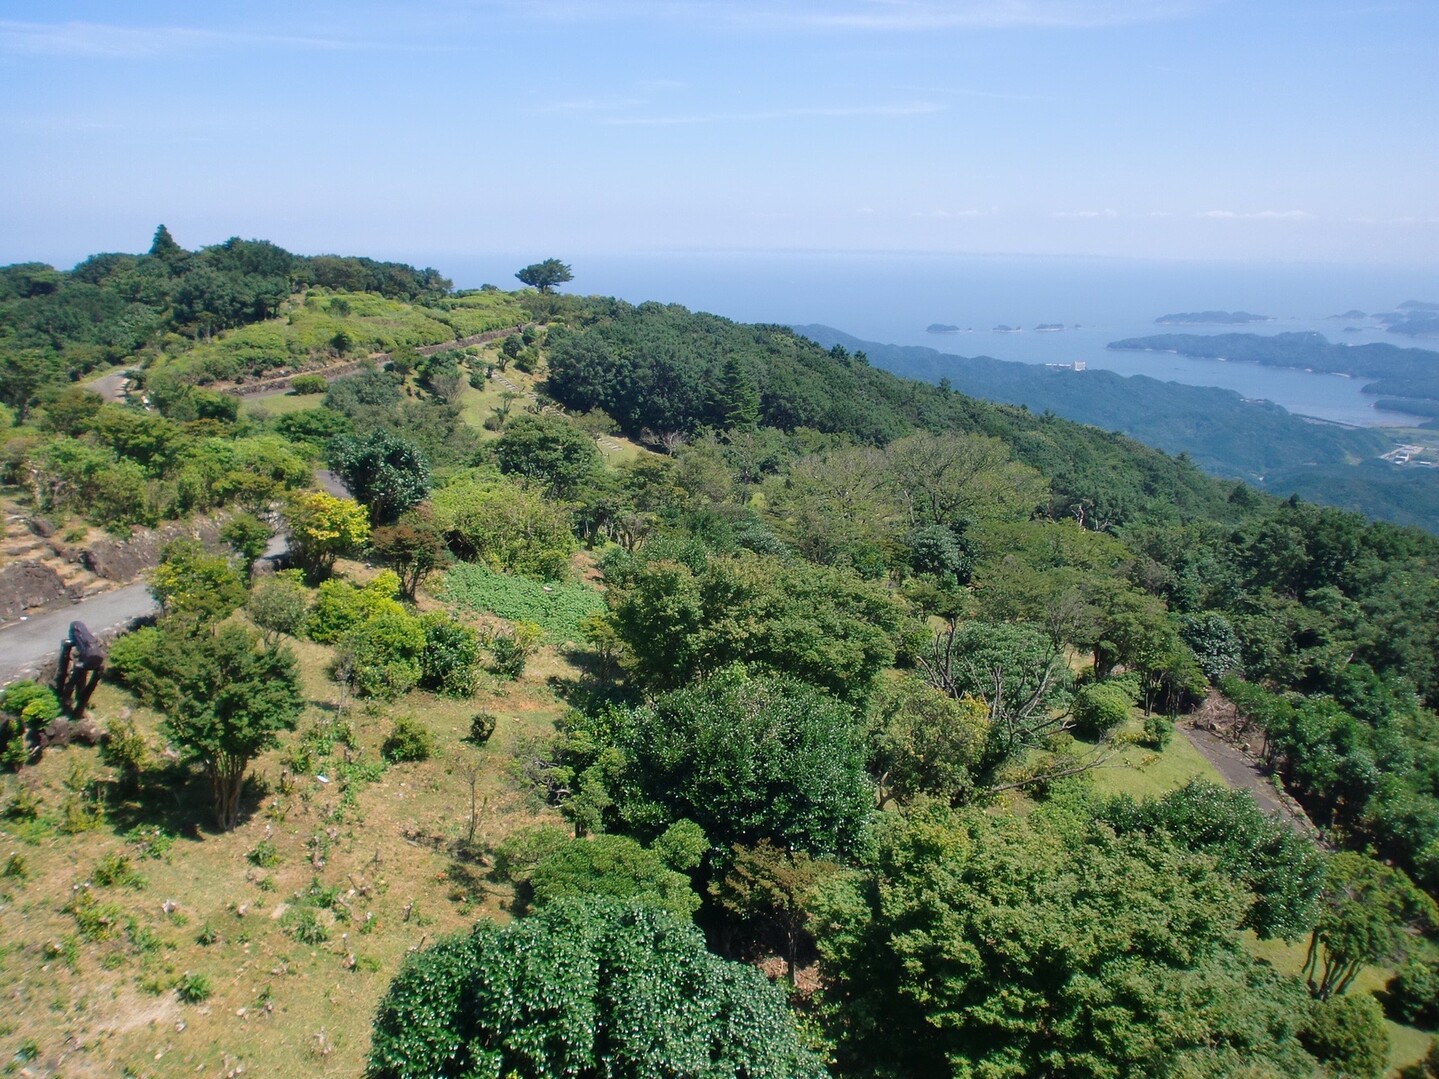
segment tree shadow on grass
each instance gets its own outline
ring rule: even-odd
[[[174,762],[144,771],[138,783],[126,789],[113,782],[106,793],[105,818],[115,834],[122,837],[137,829],[155,828],[171,836],[200,841],[207,835],[224,834],[215,826],[215,811],[210,790],[202,775],[188,765]],[[250,819],[263,803],[267,790],[252,776],[247,776],[241,800],[242,804],[237,827]]]

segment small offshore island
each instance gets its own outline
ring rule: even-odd
[[[973,332],[973,327],[962,328],[954,324],[940,323],[932,323],[926,327],[926,332],[932,334],[955,334],[963,332]],[[1040,323],[1034,327],[1035,332],[1057,332],[1065,330],[1066,326],[1062,323]],[[1023,328],[1004,324],[994,326],[992,332],[1001,333],[1016,333],[1023,332]]]
[[[1202,311],[1204,312],[1166,314],[1155,319],[1155,324],[1166,325],[1235,325],[1269,321],[1273,321],[1271,316],[1260,315],[1242,311],[1231,312],[1219,311]]]

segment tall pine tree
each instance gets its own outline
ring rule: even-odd
[[[719,395],[719,403],[724,416],[726,430],[756,430],[760,421],[760,398],[749,373],[735,355],[726,358],[722,373]]]

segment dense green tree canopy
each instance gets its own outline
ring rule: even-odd
[[[130,637],[129,657],[111,655],[127,679],[164,715],[164,731],[184,759],[200,764],[210,784],[217,826],[226,832],[238,825],[245,772],[253,758],[277,744],[279,732],[293,728],[303,706],[294,654],[285,647],[258,647],[254,633],[234,623],[192,631],[186,626],[163,621],[159,627]]]
[[[957,806],[967,800],[979,782],[976,772],[984,756],[990,726],[988,712],[982,701],[969,695],[956,699],[917,678],[908,677],[889,687],[873,712],[869,737],[869,769],[875,781],[881,808],[893,798],[904,804],[926,795]]]
[[[383,562],[393,568],[400,579],[402,595],[413,601],[419,584],[428,574],[445,564],[448,554],[441,531],[429,512],[410,516],[395,524],[376,528],[370,535],[370,550]]]
[[[502,472],[517,475],[534,484],[551,499],[568,500],[576,498],[582,487],[601,466],[601,457],[591,438],[566,421],[550,416],[521,416],[508,423],[495,445],[495,455]]]
[[[372,525],[392,523],[403,513],[424,499],[430,488],[430,463],[416,445],[400,436],[381,429],[359,437],[340,437],[332,443],[329,455],[331,467],[355,500],[367,507]]]
[[[1139,836],[1119,837],[1105,826],[1047,818],[926,811],[907,817],[887,817],[874,870],[838,880],[822,900],[819,945],[842,1071],[857,1075],[1063,1076],[1130,1077],[1233,1074],[1239,1063],[1274,1075],[1308,1077],[1314,1066],[1294,1037],[1305,1007],[1302,989],[1245,956],[1234,932],[1245,908],[1241,894],[1203,858]]]
[[[169,617],[211,623],[225,618],[245,601],[246,591],[240,576],[225,557],[206,553],[198,541],[183,539],[174,541],[166,547],[163,559],[151,574],[150,591]]]
[[[1220,873],[1246,887],[1254,901],[1242,924],[1263,938],[1278,937],[1293,940],[1308,932],[1316,922],[1318,900],[1325,876],[1324,860],[1315,845],[1282,822],[1266,816],[1247,792],[1225,789],[1210,783],[1195,781],[1158,799],[1136,802],[1124,796],[1102,808],[1100,816],[1122,833],[1152,834],[1167,839],[1188,850],[1216,858]]]
[[[296,562],[312,579],[319,580],[327,576],[340,556],[359,549],[366,541],[370,533],[367,512],[352,499],[340,499],[323,492],[314,492],[296,498],[286,505],[283,516],[288,530],[291,552]]]
[[[865,698],[879,672],[893,662],[903,611],[883,586],[859,579],[853,573],[742,551],[726,556],[699,555],[687,562],[662,560],[612,564],[613,574],[607,574],[612,625],[627,649],[626,660],[641,684],[662,688],[682,685],[695,677],[740,662],[799,677],[848,700]]]
[[[692,888],[689,878],[666,865],[660,854],[625,836],[601,834],[570,841],[541,857],[527,880],[533,906],[539,908],[560,900],[605,897],[659,907],[682,919],[690,918],[700,906],[700,897]]]
[[[482,920],[469,935],[448,938],[410,958],[379,1005],[367,1074],[372,1079],[429,1079],[485,1075],[538,1079],[560,1076],[588,1079],[671,1075],[713,1079],[746,1075],[752,1079],[821,1079],[825,1069],[801,1045],[781,995],[754,969],[717,958],[707,951],[698,930],[655,908],[604,901],[570,901],[556,903],[502,929]]]
[[[768,839],[787,847],[822,855],[851,854],[861,848],[874,799],[864,770],[861,733],[850,707],[793,678],[749,676],[730,668],[689,687],[664,694],[652,704],[590,716],[572,715],[563,753],[575,774],[597,762],[607,775],[613,806],[607,815],[618,825],[642,835],[658,835],[674,822],[687,818],[700,826],[715,848]],[[606,760],[603,753],[610,748],[620,751],[617,759]]]
[[[539,492],[527,489],[512,480],[479,470],[454,475],[447,484],[435,491],[431,501],[433,525],[445,536],[451,550],[462,560],[481,562],[495,571],[517,573],[544,579],[563,579],[567,574],[569,557],[576,547],[566,509],[544,499]]]
[[[1064,727],[1064,715],[1051,709],[1070,682],[1070,674],[1050,640],[1035,627],[1019,624],[995,624],[971,620],[936,636],[929,654],[921,658],[920,669],[931,686],[955,698],[967,696],[982,702],[988,713],[988,732],[980,767],[991,771],[1028,750],[1041,747],[1049,736]]]
[[[1400,959],[1411,931],[1419,927],[1430,928],[1436,924],[1436,906],[1400,871],[1357,853],[1341,852],[1330,859],[1304,970],[1311,993],[1321,1001],[1345,992],[1365,964]]]

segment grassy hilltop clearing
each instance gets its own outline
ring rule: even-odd
[[[849,347],[665,305],[561,294],[572,269],[553,258],[519,270],[526,289],[457,291],[437,271],[339,256],[299,257],[257,240],[186,252],[162,226],[147,255],[98,254],[69,272],[35,264],[0,268],[0,493],[16,536],[9,565],[206,517],[210,542],[173,540],[146,576],[160,615],[113,641],[85,723],[65,715],[51,687],[13,678],[0,692],[0,1071],[19,1075],[722,1076],[1359,1076],[1436,1074],[1439,1003],[1439,539],[1427,532],[1261,492],[1114,433],[892,376]]]

